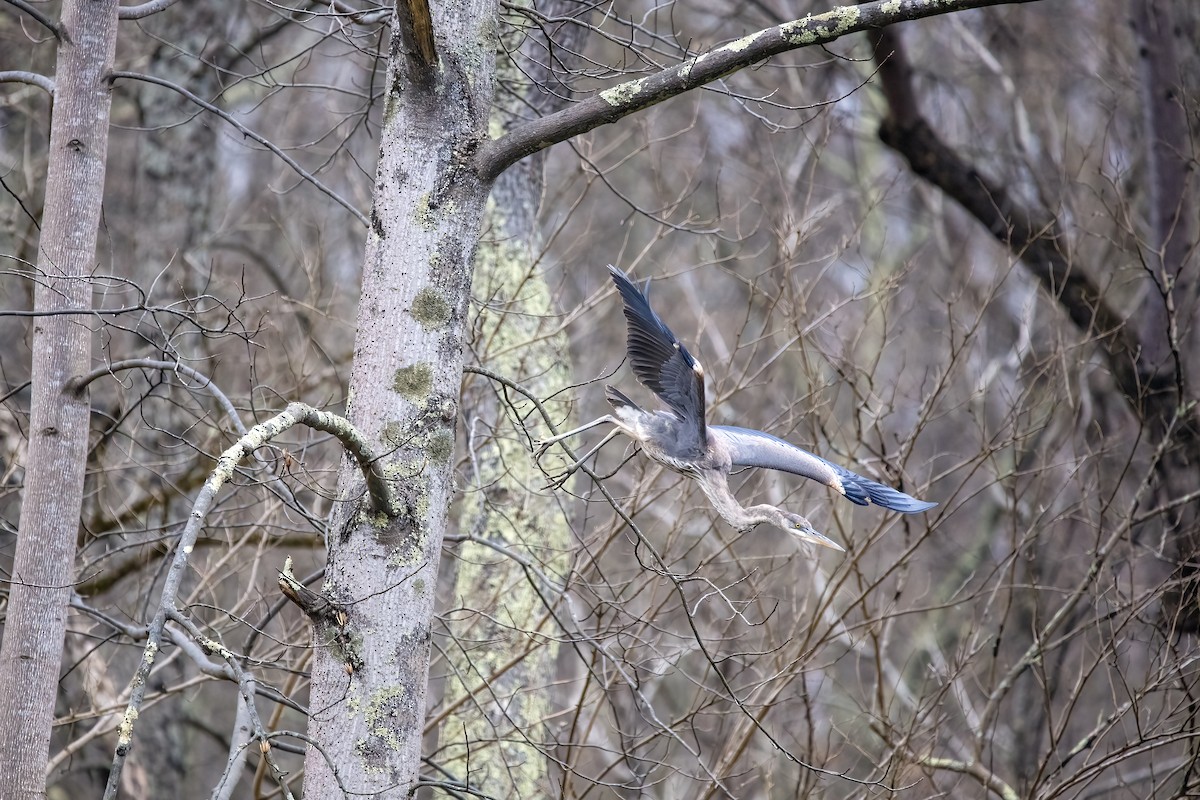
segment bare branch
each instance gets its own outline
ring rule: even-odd
[[[254,701],[257,683],[252,675],[242,668],[237,656],[221,643],[205,635],[188,616],[175,609],[169,612],[170,619],[185,629],[190,636],[206,651],[219,655],[226,664],[226,668],[237,682],[240,692],[240,704],[239,715],[243,713],[247,716],[253,733],[253,738],[258,740],[261,753],[272,774],[287,800],[293,800],[294,796],[290,790],[286,780],[286,774],[279,766],[272,754],[269,736],[260,718]],[[231,747],[238,747],[235,742]]]
[[[859,6],[844,6],[761,30],[652,75],[619,84],[558,112],[517,127],[499,139],[486,141],[473,159],[480,179],[491,181],[510,166],[528,155],[706,84],[775,55],[805,47],[829,43],[847,34],[964,10],[1031,0],[875,0]]]
[[[119,12],[118,18],[124,20],[141,19],[164,10],[178,2],[178,0],[150,0],[135,6],[122,7]]]
[[[1019,800],[1019,796],[1015,790],[995,773],[976,761],[965,762],[943,758],[929,757],[919,760],[921,764],[929,768],[956,772],[968,775],[976,779],[989,790],[1005,800]]]
[[[25,83],[42,89],[53,97],[55,86],[54,81],[49,77],[36,73],[25,71],[13,70],[11,71],[0,71],[0,83],[9,82]]]
[[[81,392],[91,383],[98,378],[121,371],[132,369],[152,369],[178,373],[198,382],[199,388],[204,389],[216,400],[237,432],[241,435],[248,433],[236,409],[225,393],[206,375],[192,368],[178,362],[149,359],[128,359],[99,367],[88,374],[68,381],[68,391]]]

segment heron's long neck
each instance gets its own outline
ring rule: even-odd
[[[726,476],[718,473],[709,473],[699,477],[698,482],[714,508],[729,524],[739,529],[746,529],[764,522],[771,522],[778,510],[768,505],[758,505],[744,508],[729,490]]]

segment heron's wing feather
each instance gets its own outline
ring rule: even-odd
[[[652,309],[643,293],[619,270],[610,265],[609,269],[613,280],[624,301],[624,314],[628,323],[627,348],[631,365],[637,379],[658,396],[683,420],[695,424],[700,445],[705,446],[705,397],[703,368]]]
[[[922,501],[824,460],[783,440],[760,431],[726,426],[710,426],[708,430],[717,432],[728,450],[733,466],[759,467],[784,471],[810,478],[833,488],[855,503],[861,505],[873,504],[904,513],[916,513],[935,507],[936,503]]]

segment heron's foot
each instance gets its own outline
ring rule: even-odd
[[[552,475],[548,475],[549,481],[543,488],[543,490],[555,490],[560,488],[578,471],[580,464],[575,462],[562,472]]]
[[[539,461],[545,454],[552,442],[548,442],[540,439],[534,439],[532,443],[533,447],[532,454],[533,461]]]

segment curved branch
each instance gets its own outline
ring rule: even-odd
[[[253,427],[222,455],[197,496],[177,545],[161,591],[158,607],[148,628],[143,656],[132,681],[129,701],[118,729],[118,740],[104,795],[105,800],[115,798],[126,758],[132,745],[132,734],[144,699],[150,672],[161,646],[167,621],[180,617],[175,600],[208,512],[212,507],[221,487],[231,479],[238,464],[256,450],[296,424],[303,424],[335,435],[356,459],[366,475],[368,488],[376,509],[391,515],[396,507],[390,486],[373,469],[375,456],[358,431],[345,419],[300,403],[291,403],[284,412]]]
[[[6,2],[27,14],[50,31],[59,42],[70,42],[71,40],[66,30],[61,24],[56,22],[25,0],[5,0]]]
[[[143,81],[168,88],[184,96],[200,107],[212,113],[237,129],[240,133],[265,147],[282,160],[304,179],[346,209],[365,227],[369,225],[368,218],[362,212],[304,168],[280,148],[261,135],[237,121],[234,117],[218,107],[202,99],[185,88],[173,82],[146,74],[122,71],[114,71],[110,76],[110,82],[122,78]]]
[[[35,86],[42,89],[53,97],[55,86],[54,81],[47,76],[36,73],[25,71],[11,70],[13,71],[0,71],[0,83],[9,82],[17,82]]]
[[[623,83],[598,93],[563,110],[518,126],[500,138],[483,143],[474,157],[475,172],[485,181],[493,180],[508,167],[527,156],[577,135],[619,119],[778,54],[809,46],[828,43],[848,34],[953,12],[989,6],[1029,2],[1035,0],[875,0],[856,6],[844,6],[761,30],[652,75]]]
[[[401,508],[390,486],[375,468],[376,454],[361,434],[347,419],[332,413],[321,411],[302,403],[291,403],[279,417],[294,416],[294,422],[331,434],[337,438],[356,461],[365,478],[374,510],[390,517],[398,516]],[[262,425],[271,424],[270,420]]]
[[[97,379],[120,371],[132,369],[148,369],[166,371],[187,376],[199,384],[197,388],[206,390],[221,407],[239,435],[243,436],[248,432],[235,407],[228,397],[208,376],[179,362],[148,359],[126,359],[99,367],[86,375],[70,379],[66,387],[70,392],[79,393]]]
[[[122,20],[137,19],[141,19],[164,10],[178,2],[178,0],[151,0],[134,6],[121,7],[117,17]]]

